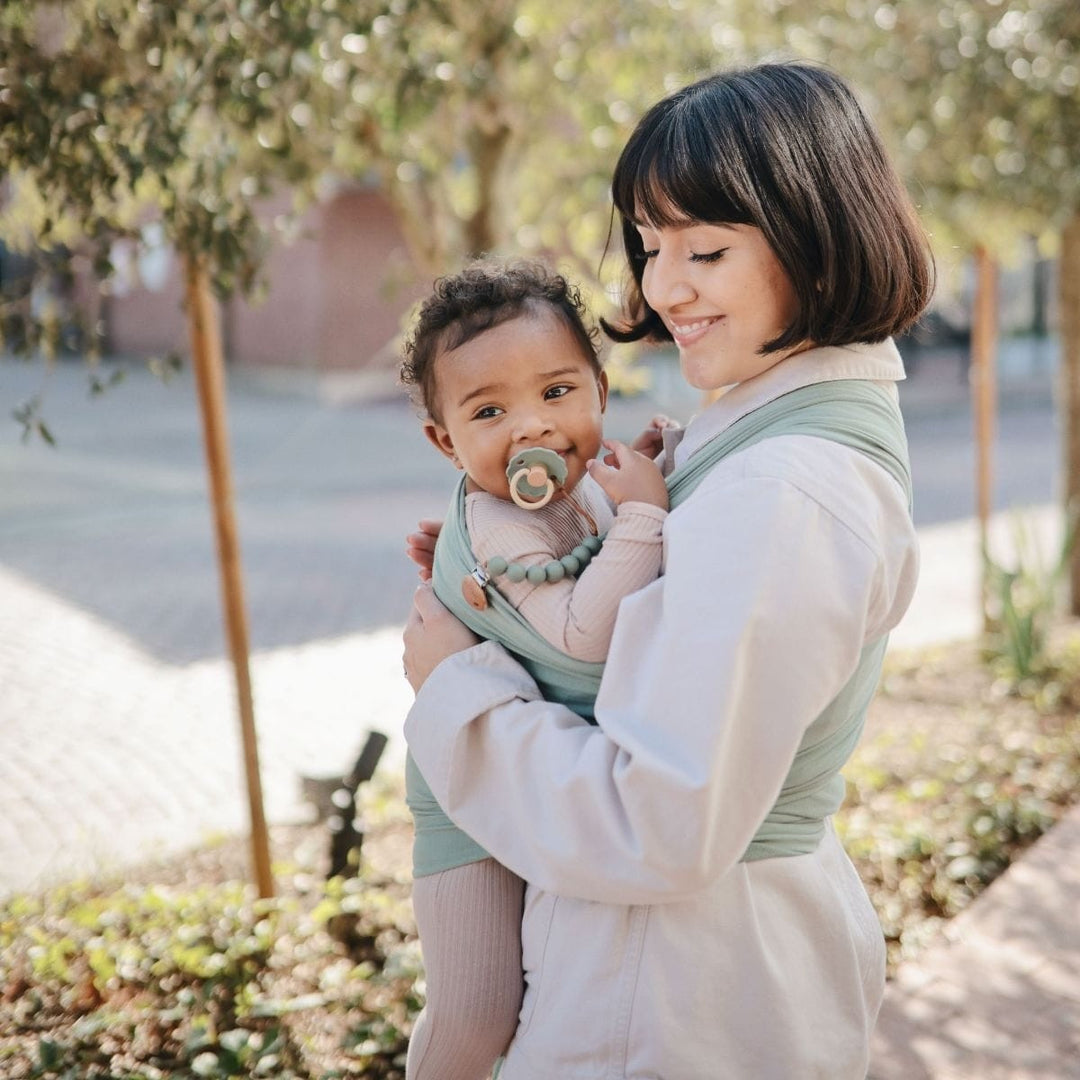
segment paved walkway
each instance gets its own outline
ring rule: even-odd
[[[1063,1080],[1080,1077],[1080,805],[993,884],[974,904],[949,924],[943,944],[928,949],[921,961],[904,966],[890,985],[876,1032],[870,1080]]]
[[[61,447],[19,446],[14,426],[0,440],[0,895],[174,851],[247,827],[231,671],[224,660],[194,392],[188,379],[166,388],[137,372],[99,402],[85,402],[84,375],[75,365],[61,365],[50,378],[44,403]],[[383,768],[401,767],[400,729],[411,695],[400,673],[400,631],[413,580],[400,540],[418,517],[444,505],[452,477],[431,464],[431,453],[400,401],[349,405],[347,385],[336,383],[331,395],[268,393],[264,385],[235,377],[230,388],[230,418],[253,642],[252,666],[267,812],[271,822],[303,818],[298,776],[340,774],[372,727],[392,736]],[[1080,1077],[1080,938],[1076,927],[1080,818],[1077,811],[949,928],[950,939],[890,986],[875,1049],[873,1078]],[[970,519],[932,521],[921,527],[924,567],[918,596],[892,647],[971,637],[976,631],[977,533]],[[943,366],[905,388],[914,455],[930,481],[955,463],[939,439],[965,408],[966,389],[956,373]],[[613,401],[609,426],[617,436],[631,433],[657,407],[676,414],[691,403],[661,381],[650,400]],[[1051,468],[1004,478],[1040,504],[1026,516],[1050,547],[1061,527],[1049,504]],[[37,391],[41,369],[0,362],[0,402],[6,407]],[[1038,450],[1023,424],[1047,426],[1047,413],[1016,413],[1016,446],[1002,472]],[[1034,399],[1047,395],[1045,379],[1015,383]],[[996,521],[997,544],[1008,541],[1009,520]]]

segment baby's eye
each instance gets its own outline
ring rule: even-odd
[[[490,405],[481,408],[474,413],[473,418],[479,420],[494,418],[500,414],[502,410],[498,406]]]
[[[707,263],[713,263],[719,261],[725,254],[728,248],[723,248],[712,252],[702,253],[693,253],[690,257],[692,262]]]
[[[557,398],[564,396],[571,391],[572,387],[567,385],[558,385],[548,388],[545,392],[544,396],[546,400]]]

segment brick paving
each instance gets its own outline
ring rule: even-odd
[[[218,591],[193,388],[186,377],[166,388],[138,369],[101,400],[88,403],[79,366],[60,364],[48,379],[44,404],[60,448],[19,444],[14,423],[0,442],[0,895],[190,847],[216,835],[245,831],[247,819],[231,669],[223,657]],[[337,775],[350,763],[371,727],[392,737],[382,768],[401,768],[401,722],[411,696],[400,670],[400,634],[414,577],[402,554],[402,537],[420,516],[440,513],[453,479],[423,441],[408,407],[396,399],[350,404],[338,383],[332,407],[314,393],[282,395],[236,375],[230,385],[230,428],[253,649],[252,668],[267,814],[271,821],[295,821],[309,813],[299,798],[299,775]],[[876,1041],[871,1080],[1080,1077],[1080,941],[1077,914],[1080,810],[1056,829],[949,928],[949,937],[890,985]],[[972,522],[933,515],[954,496],[945,493],[921,532],[924,564],[921,590],[893,645],[969,637],[975,632],[976,536]],[[941,473],[942,448],[921,449],[920,432],[955,427],[959,446],[967,388],[943,367],[905,388],[916,473]],[[657,408],[679,415],[694,404],[663,385],[652,400],[612,401],[610,429],[628,436]],[[1033,502],[1048,502],[1053,478],[1038,444],[1025,442],[1001,467],[1043,460],[1034,473],[1003,478]],[[0,361],[0,402],[6,407],[38,391],[42,369]],[[1060,515],[1043,505],[1029,516],[1045,538],[1060,532]],[[1048,424],[1025,413],[1003,422]]]
[[[1075,809],[1002,876],[967,910],[948,924],[942,944],[928,950],[919,962],[907,964],[890,986],[876,1033],[870,1080],[1069,1080],[1080,1077],[1080,848],[1080,806]]]

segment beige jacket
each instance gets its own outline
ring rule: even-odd
[[[598,728],[539,698],[532,680],[497,646],[487,642],[444,661],[424,685],[406,722],[406,735],[421,769],[450,817],[529,883],[523,926],[523,955],[527,986],[518,1032],[499,1080],[861,1080],[866,1075],[869,1037],[883,993],[885,946],[866,893],[831,830],[812,855],[744,863],[738,860],[775,799],[805,728],[847,681],[863,647],[897,625],[911,598],[917,575],[917,540],[900,486],[884,470],[850,448],[802,435],[765,440],[720,462],[664,525],[664,576],[622,602],[597,707]],[[797,386],[843,377],[893,382],[904,377],[900,357],[890,342],[878,346],[811,350],[733,388],[691,423],[670,456],[676,464],[741,415]]]

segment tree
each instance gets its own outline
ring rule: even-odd
[[[976,265],[989,266],[986,252],[999,258],[1012,255],[1034,234],[1043,251],[1059,253],[1062,357],[1061,406],[1065,432],[1064,461],[1066,511],[1072,515],[1080,505],[1080,112],[1080,7],[1071,0],[1024,0],[1006,5],[999,0],[920,0],[896,5],[849,0],[842,7],[852,20],[842,25],[838,17],[818,22],[817,54],[834,60],[861,86],[892,139],[895,151],[940,253],[953,246],[976,253]],[[1071,612],[1080,616],[1080,545],[1071,554]]]
[[[713,68],[774,55],[801,56],[828,62],[853,82],[883,128],[940,251],[983,245],[998,255],[1032,232],[1049,248],[1062,242],[1063,287],[1079,272],[1065,223],[1080,204],[1077,156],[1078,6],[1071,0],[915,0],[902,4],[864,0],[761,0],[603,0],[587,5],[567,0],[322,0],[316,3],[205,0],[181,7],[156,0],[96,4],[75,0],[63,6],[99,35],[107,22],[114,41],[96,62],[64,63],[69,99],[110,100],[109,118],[96,105],[60,109],[58,73],[7,62],[3,108],[28,129],[22,137],[4,130],[0,149],[26,163],[49,141],[43,128],[61,123],[55,146],[78,156],[82,175],[93,175],[98,158],[124,162],[126,212],[79,230],[103,270],[107,237],[139,220],[134,194],[158,200],[175,236],[207,243],[219,292],[254,284],[260,239],[250,207],[274,179],[295,185],[307,197],[314,175],[373,176],[394,205],[417,264],[425,275],[440,273],[479,251],[531,251],[566,261],[576,276],[613,291],[616,260],[601,265],[610,222],[607,188],[614,159],[638,116],[662,94]],[[1080,420],[1069,420],[1069,496],[1080,494]],[[51,208],[39,210],[34,233],[45,245],[68,239]],[[19,53],[15,32],[35,6],[24,1],[3,7],[0,24]],[[1067,373],[1080,370],[1069,302],[1063,302]],[[140,138],[103,148],[94,133],[129,124]],[[1069,376],[1067,397],[1080,413],[1080,377]],[[106,91],[102,84],[108,71],[119,73]],[[142,106],[140,124],[125,115]]]
[[[297,0],[197,0],[181,6],[159,0],[110,0],[49,5],[13,0],[0,9],[0,157],[10,170],[14,199],[5,216],[5,236],[40,252],[55,253],[60,266],[83,260],[104,283],[110,275],[109,249],[118,236],[138,237],[141,224],[157,219],[184,262],[188,317],[203,420],[228,639],[235,671],[251,815],[254,874],[261,894],[273,894],[261,790],[248,659],[248,641],[226,434],[221,346],[213,296],[254,288],[266,237],[253,205],[277,183],[294,184],[301,193],[328,166],[332,146],[307,124],[329,94],[317,48],[320,10]],[[36,318],[24,297],[6,298],[1,325],[8,342],[50,346],[50,320]]]

